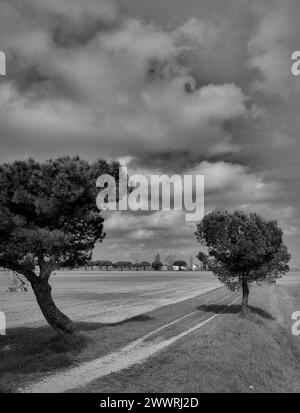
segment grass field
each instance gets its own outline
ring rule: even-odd
[[[53,277],[54,294],[57,304],[76,321],[81,332],[74,337],[58,338],[43,322],[31,293],[5,294],[5,280],[1,280],[1,311],[7,312],[8,324],[7,336],[0,337],[0,390],[5,391],[58,391],[56,383],[63,383],[59,391],[106,392],[154,392],[158,391],[199,392],[271,392],[300,391],[299,363],[300,359],[300,338],[291,334],[291,313],[300,310],[300,283],[297,274],[291,274],[275,286],[253,287],[250,294],[251,314],[245,318],[239,314],[239,293],[232,294],[218,283],[212,275],[205,273],[123,273],[85,274],[64,274]],[[238,299],[232,306],[226,306]]]
[[[128,271],[108,272],[68,272],[64,271],[52,276],[51,281],[55,301],[59,308],[74,320],[84,322],[101,322],[105,323],[118,322],[152,310],[167,305],[189,298],[197,296],[220,286],[214,275],[204,272],[186,273],[148,271],[144,272]],[[0,311],[4,311],[6,315],[8,328],[27,326],[43,326],[45,322],[32,291],[25,294],[7,294],[8,277],[0,273]]]
[[[251,301],[252,309],[251,314],[245,318],[238,313],[240,306],[234,305],[210,323],[150,358],[144,363],[94,381],[89,386],[84,386],[79,390],[83,392],[218,392],[300,392],[300,338],[291,335],[291,326],[290,311],[299,308],[300,298],[300,288],[278,286],[272,289],[263,287],[252,292],[254,296]],[[295,300],[293,306],[290,300]]]

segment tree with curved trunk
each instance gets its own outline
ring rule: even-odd
[[[77,157],[73,158],[66,157],[39,163],[31,159],[27,161],[17,161],[11,164],[0,165],[0,266],[23,275],[30,283],[42,312],[49,325],[59,333],[70,333],[74,331],[74,325],[71,320],[58,309],[53,300],[49,281],[52,271],[58,268],[81,266],[85,265],[91,260],[92,252],[96,242],[101,242],[105,235],[103,231],[103,220],[96,206],[97,191],[96,186],[96,179],[103,174],[110,174],[118,180],[119,164],[100,161],[90,164]]]
[[[195,234],[200,243],[207,246],[209,257],[209,267],[218,278],[224,284],[233,291],[242,289],[242,303],[241,308],[243,313],[248,313],[249,287],[254,282],[258,283],[282,277],[289,269],[288,263],[291,257],[283,241],[283,234],[276,221],[272,220],[267,220],[254,213],[247,214],[241,211],[232,212],[234,213],[218,211],[207,214],[197,226],[197,231]]]

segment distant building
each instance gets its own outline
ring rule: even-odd
[[[173,270],[176,271],[187,271],[189,269],[187,263],[184,261],[180,260],[173,262]]]

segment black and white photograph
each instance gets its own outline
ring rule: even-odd
[[[93,399],[94,406],[84,404],[86,412],[111,407],[129,411],[141,408],[199,409],[207,395],[300,394],[300,1],[295,0],[0,0],[0,393],[18,400],[18,394],[45,394],[49,401],[61,392],[76,407],[76,394]]]

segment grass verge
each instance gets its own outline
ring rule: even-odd
[[[254,288],[251,293],[251,313],[245,317],[239,313],[239,306],[232,306],[212,322],[152,357],[142,364],[98,380],[79,390],[85,392],[219,392],[300,392],[300,339],[291,334],[291,310],[295,311],[300,295],[300,289],[275,286]]]

